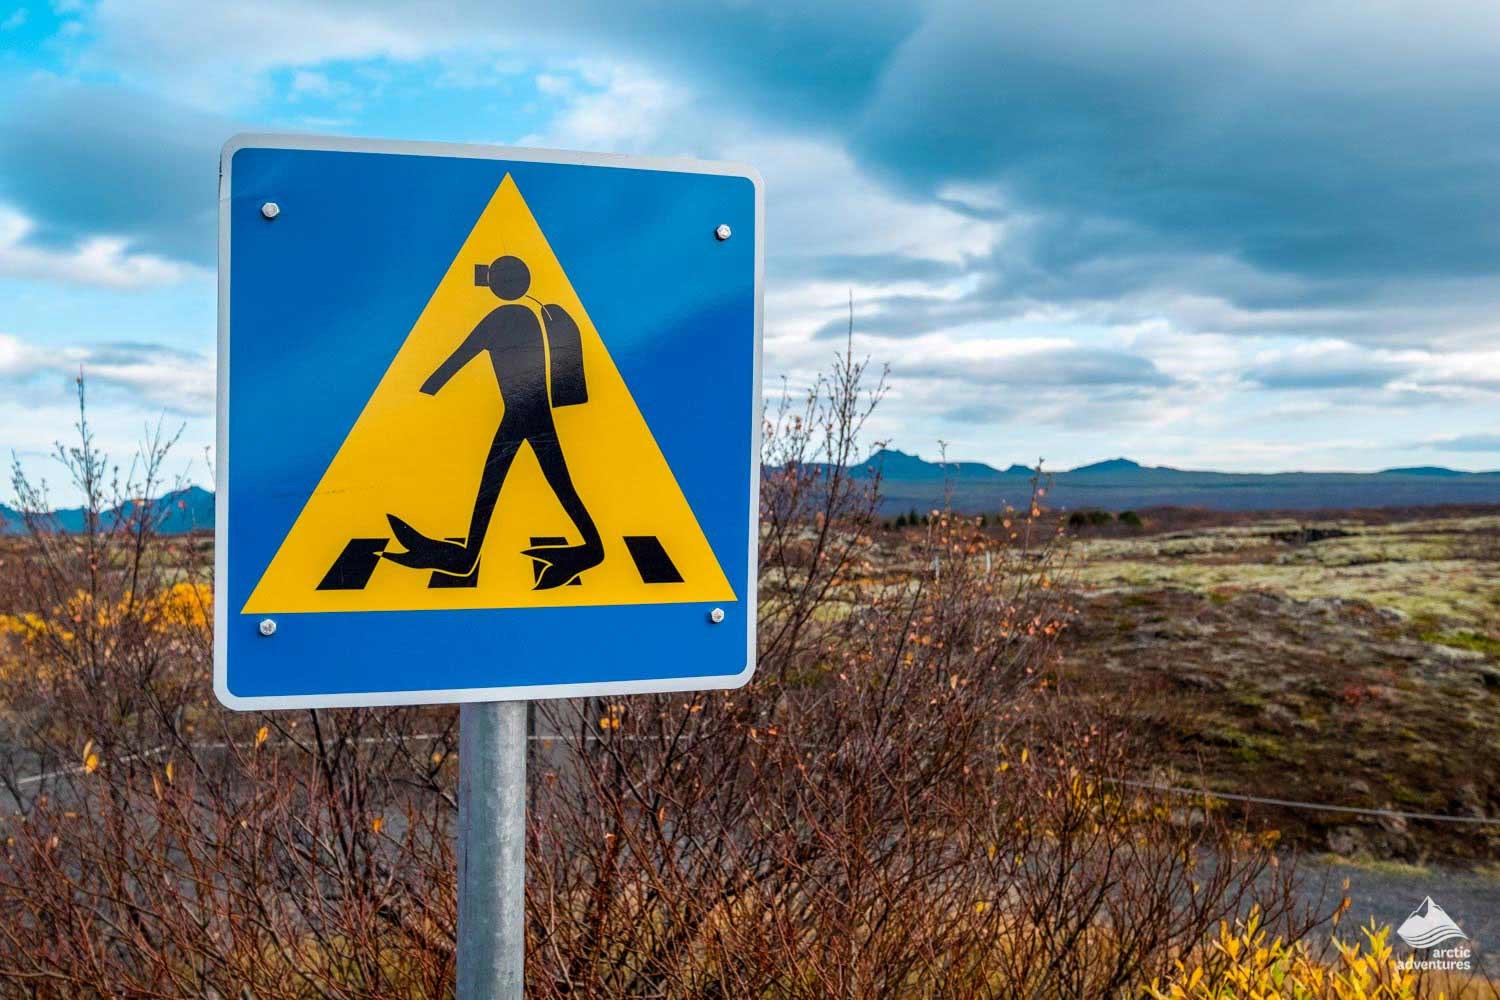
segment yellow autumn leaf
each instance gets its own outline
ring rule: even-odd
[[[268,727],[263,725],[257,731],[255,737],[255,747],[259,747],[269,738],[269,731]]]
[[[372,831],[377,834],[380,833],[384,822],[383,817],[376,817],[372,819],[371,824]]]
[[[90,752],[85,756],[83,765],[86,773],[94,773],[98,768],[100,761],[99,756],[95,753]]]

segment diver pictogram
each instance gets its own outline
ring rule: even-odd
[[[585,405],[587,393],[578,327],[561,305],[544,303],[527,295],[531,282],[530,268],[516,256],[501,256],[488,265],[476,265],[475,285],[487,286],[504,304],[493,309],[419,387],[422,394],[434,396],[463,368],[482,354],[488,355],[503,404],[503,414],[485,459],[466,535],[460,541],[429,537],[394,513],[386,515],[401,552],[382,551],[383,558],[407,567],[465,578],[474,572],[503,485],[521,446],[529,444],[553,493],[582,538],[577,544],[554,541],[522,551],[543,566],[534,587],[543,590],[567,584],[605,559],[600,534],[573,482],[553,417],[553,406]],[[525,297],[537,308],[518,301]]]
[[[511,177],[505,176],[405,336],[391,345],[394,355],[244,606],[286,612],[435,610],[673,603],[736,600],[714,552],[601,334]],[[688,373],[694,361],[686,346],[677,363]]]

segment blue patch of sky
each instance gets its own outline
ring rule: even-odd
[[[6,303],[0,321],[0,333],[25,336],[29,340],[52,345],[88,346],[123,341],[160,344],[178,350],[211,354],[215,340],[216,318],[215,280],[211,272],[197,272],[174,284],[122,289],[92,285],[0,277],[0,301]]]
[[[87,28],[70,4],[52,4],[45,0],[12,6],[0,5],[0,80],[15,81],[36,73],[62,73],[68,71],[79,42],[87,39]]]
[[[500,56],[432,57],[406,62],[387,59],[334,62],[272,71],[269,75],[269,96],[242,115],[251,122],[306,131],[372,135],[385,138],[482,143],[510,143],[544,128],[563,104],[558,97],[539,88],[537,68]]]

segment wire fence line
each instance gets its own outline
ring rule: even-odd
[[[24,787],[56,778],[79,774],[88,771],[86,766],[77,764],[20,778],[15,781],[16,787]],[[358,744],[369,744],[407,740],[418,742],[439,739],[449,735],[444,733],[419,733],[400,737],[390,736],[380,736],[362,737],[351,742]],[[162,755],[173,749],[172,745],[164,744],[146,750],[101,762],[101,764],[109,763],[122,764]],[[225,741],[215,741],[187,744],[186,749],[197,751],[207,751],[227,749],[234,745]]]
[[[1174,795],[1265,805],[1298,810],[1379,817],[1417,821],[1491,827],[1500,827],[1500,817],[1468,816],[1353,806],[1216,791],[1207,789],[1122,779],[1108,779],[1111,783],[1142,790]],[[18,778],[14,783],[18,789],[56,778],[79,774],[88,770],[80,764]],[[381,736],[361,737],[355,743],[368,744],[406,740],[418,742],[452,737],[453,733],[419,733],[405,736]],[[584,742],[652,740],[668,738],[637,735],[604,736],[592,734],[583,737]],[[114,763],[126,763],[162,754],[172,748],[163,745],[116,759]],[[576,735],[550,734],[530,734],[528,741],[549,743],[580,738]],[[189,748],[195,750],[227,749],[232,744],[219,742],[189,744]]]
[[[1122,779],[1112,779],[1115,783],[1135,788],[1171,794],[1275,806],[1302,810],[1362,815],[1434,822],[1500,827],[1500,818],[1465,816],[1339,805],[1307,801],[1256,796],[1245,794],[1220,792],[1193,787],[1166,785]]]

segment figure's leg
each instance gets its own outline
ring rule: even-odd
[[[465,545],[471,552],[476,562],[495,509],[501,489],[521,445],[527,439],[512,429],[511,422],[503,419],[486,460],[477,494]]]
[[[579,531],[582,538],[582,549],[603,551],[599,532],[574,485],[555,431],[550,429],[545,433],[528,438],[544,475],[560,503]]]
[[[582,539],[581,544],[572,546],[537,547],[524,551],[529,555],[546,563],[535,589],[549,589],[567,584],[585,570],[601,564],[605,556],[599,532],[572,481],[555,430],[549,428],[544,432],[528,438],[549,485],[578,530]]]
[[[462,543],[433,539],[423,535],[394,515],[387,516],[397,540],[407,549],[401,553],[383,553],[383,557],[401,565],[459,575],[470,574],[476,563],[504,481],[518,449],[524,439],[513,432],[510,424],[503,419],[487,455],[475,501],[468,534]]]

